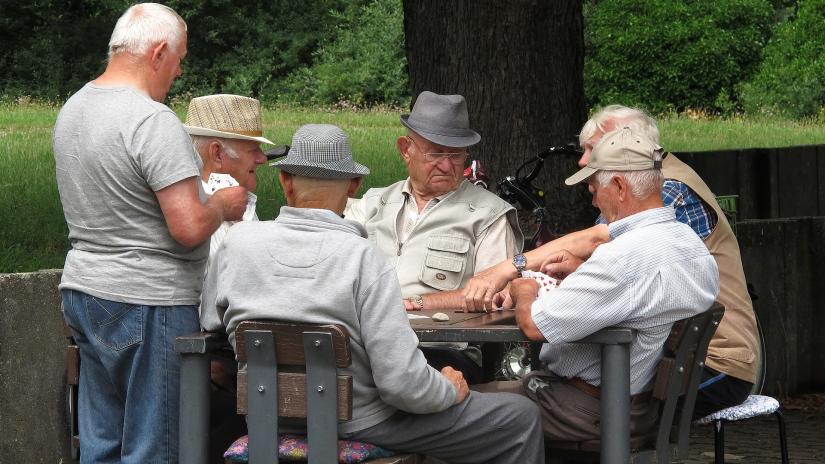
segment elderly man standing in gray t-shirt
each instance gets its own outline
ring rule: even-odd
[[[199,330],[197,307],[210,236],[224,220],[240,219],[246,207],[246,189],[239,187],[221,190],[202,204],[198,158],[177,116],[162,103],[174,79],[181,74],[180,63],[187,51],[186,24],[178,14],[163,5],[148,3],[133,6],[118,20],[109,43],[109,60],[105,72],[73,95],[62,108],[54,128],[54,151],[58,186],[72,246],[66,258],[61,285],[65,316],[80,349],[79,431],[82,462],[177,462],[178,442],[179,359],[174,350],[175,336]]]

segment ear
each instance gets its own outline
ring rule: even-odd
[[[349,198],[354,198],[362,182],[362,177],[355,177],[357,178],[350,179],[350,183],[346,193]]]
[[[621,201],[626,200],[630,194],[629,186],[626,180],[623,176],[618,175],[614,175],[611,180],[611,181],[617,189],[617,198]]]
[[[226,168],[226,155],[222,151],[220,145],[217,141],[213,140],[209,144],[207,150],[207,156],[215,171],[219,172],[223,172]]]
[[[159,69],[162,61],[169,49],[167,41],[162,41],[149,49],[150,57],[150,61],[152,65],[152,69],[156,71]]]
[[[399,136],[396,142],[396,146],[402,158],[407,165],[410,161],[410,156],[409,151],[411,144],[410,139],[405,136]]]

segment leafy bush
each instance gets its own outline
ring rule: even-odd
[[[410,99],[404,50],[403,13],[401,0],[374,0],[367,4],[353,6],[337,17],[339,23],[336,35],[321,45],[315,55],[315,61],[311,67],[298,69],[280,84],[280,101],[308,104],[331,104],[345,102],[358,106],[369,106],[377,104],[407,105]]]
[[[773,6],[767,0],[720,0],[710,1],[688,0],[676,2],[669,0],[605,0],[585,6],[585,93],[590,107],[615,103],[641,105],[658,112],[688,108],[719,109],[717,104],[729,108],[736,97],[735,84],[752,75],[760,62],[760,51],[768,39],[774,14]]]
[[[751,81],[741,86],[741,100],[746,111],[750,113],[759,113],[797,118],[816,115],[825,103],[825,0],[800,0],[796,17],[779,26],[774,36],[765,49],[763,61],[758,71]]]

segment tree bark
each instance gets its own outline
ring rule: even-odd
[[[584,49],[582,8],[580,0],[404,0],[406,48],[413,99],[424,89],[443,94],[462,94],[467,99],[472,127],[482,135],[482,142],[471,150],[471,158],[482,160],[492,181],[514,173],[520,164],[546,147],[571,142],[586,118],[583,90],[583,65]],[[544,173],[533,183],[544,188],[553,231],[559,233],[590,225],[594,216],[586,189],[565,187],[562,180],[577,170],[573,156],[547,158]]]

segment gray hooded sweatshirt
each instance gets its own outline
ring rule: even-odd
[[[275,319],[283,321],[343,325],[349,333],[353,364],[342,373],[353,375],[353,420],[339,424],[339,433],[353,432],[379,424],[398,410],[419,414],[439,412],[453,405],[456,393],[451,383],[428,364],[417,346],[419,341],[410,326],[403,306],[399,284],[394,270],[381,253],[366,240],[366,231],[361,225],[341,218],[328,210],[294,208],[284,206],[275,221],[243,222],[232,227],[210,264],[203,292],[201,322],[205,329],[213,331],[225,328],[234,347],[234,332],[241,321],[252,319]]]

